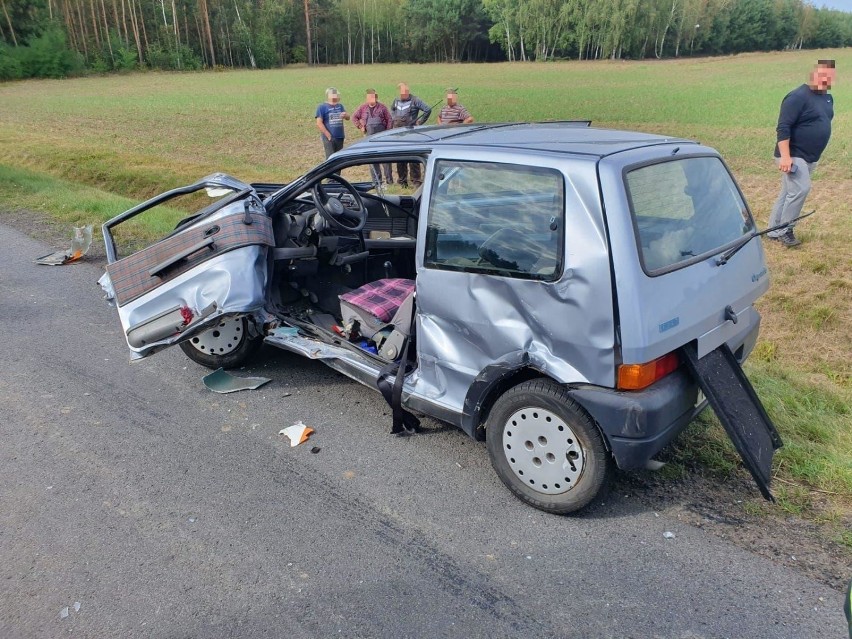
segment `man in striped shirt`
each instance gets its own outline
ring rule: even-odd
[[[457,88],[448,88],[446,92],[446,105],[442,107],[438,119],[438,123],[444,125],[469,124],[474,122],[473,118],[464,106],[457,102]]]

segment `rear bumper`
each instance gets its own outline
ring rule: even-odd
[[[598,387],[586,387],[569,389],[572,397],[586,409],[599,425],[619,468],[625,470],[643,468],[648,461],[676,437],[707,405],[706,401],[698,402],[698,386],[688,372],[681,368],[643,391],[619,391]]]

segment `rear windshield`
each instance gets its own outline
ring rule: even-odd
[[[719,250],[754,230],[753,222],[739,191],[722,161],[716,157],[695,157],[678,159],[644,166],[629,171],[626,176],[630,205],[637,233],[640,257],[645,271],[649,274],[661,274]]]

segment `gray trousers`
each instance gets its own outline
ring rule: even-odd
[[[811,189],[811,174],[816,168],[818,162],[808,163],[803,158],[793,157],[792,161],[797,167],[796,172],[782,173],[781,190],[772,210],[769,221],[769,227],[773,227],[790,221],[796,218],[801,214],[805,200]],[[782,229],[767,235],[777,238],[788,230]],[[776,165],[780,164],[780,159],[776,158]]]
[[[382,182],[382,171],[384,174],[384,184],[392,184],[393,182],[391,167],[391,163],[383,163],[379,165],[375,164],[370,165],[372,179],[375,185]],[[379,169],[381,166],[381,172]]]
[[[323,145],[326,158],[327,158],[332,154],[343,149],[344,139],[340,138],[336,138],[332,137],[330,141],[323,135],[321,135],[321,138]]]

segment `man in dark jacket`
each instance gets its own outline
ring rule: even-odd
[[[833,116],[833,97],[828,92],[835,78],[835,60],[819,60],[807,83],[791,91],[782,101],[777,128],[777,142],[774,155],[782,176],[782,189],[770,215],[769,227],[789,222],[800,215],[806,198],[811,188],[811,175],[829,141]],[[788,248],[798,246],[802,242],[793,234],[793,226],[768,234],[770,238],[778,241]]]
[[[387,107],[378,101],[377,91],[369,88],[366,92],[366,102],[358,107],[352,117],[352,122],[356,127],[367,135],[371,135],[392,128],[392,121],[390,113]],[[374,183],[380,185],[383,171],[386,185],[393,183],[390,163],[382,163],[380,172],[376,165],[371,165],[371,171]]]
[[[398,86],[400,96],[394,100],[391,109],[391,114],[394,128],[407,127],[424,124],[431,115],[431,108],[417,96],[411,94],[408,85],[401,82]],[[422,183],[420,162],[398,163],[397,168],[399,183],[404,186],[408,186],[408,169],[411,168],[411,176],[414,186],[418,186]]]

